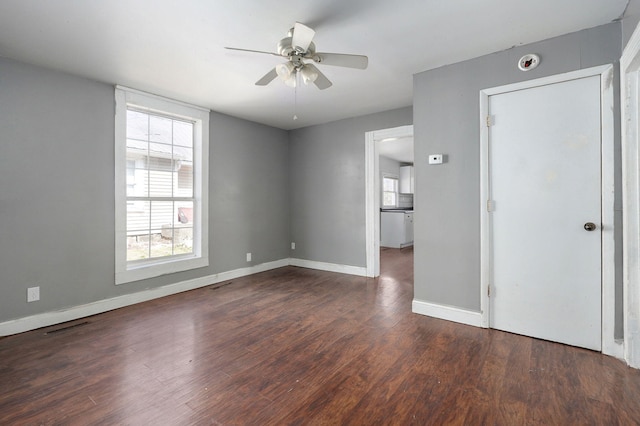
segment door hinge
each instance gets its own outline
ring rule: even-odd
[[[489,298],[491,295],[491,287],[489,284],[487,287],[487,294]]]
[[[487,212],[491,212],[495,211],[495,204],[493,200],[487,200],[486,209],[487,207]]]
[[[489,127],[490,127],[495,124],[494,116],[492,115],[487,115],[486,118],[486,126]]]

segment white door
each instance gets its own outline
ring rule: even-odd
[[[490,326],[497,329],[601,351],[601,147],[600,76],[593,76],[490,96],[489,109],[493,121],[489,129],[489,185],[493,211],[490,215],[491,226],[492,272],[490,303]]]

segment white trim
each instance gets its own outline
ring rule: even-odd
[[[482,324],[486,327],[490,326],[488,286],[491,281],[491,242],[490,216],[487,212],[487,200],[491,200],[489,176],[489,131],[485,121],[489,111],[488,103],[489,96],[587,77],[599,75],[601,79],[601,112],[602,150],[601,154],[602,176],[602,266],[602,353],[619,357],[621,353],[621,347],[614,334],[615,320],[615,256],[614,223],[615,216],[614,205],[614,158],[613,65],[604,65],[595,67],[518,83],[487,89],[480,91],[480,114],[481,186],[480,190],[481,196],[481,306]]]
[[[289,265],[289,258],[211,275],[130,294],[119,296],[61,310],[39,314],[7,321],[0,323],[0,336],[6,336],[57,324],[101,313],[139,303],[175,294],[258,273],[287,266]]]
[[[368,277],[366,268],[353,266],[321,262],[295,258],[291,258],[289,261],[289,265],[299,267],[312,269],[360,276]]]
[[[184,281],[164,286],[102,300],[82,305],[11,320],[0,323],[0,336],[7,336],[82,318],[139,303],[183,292],[266,271],[288,266],[293,266],[360,276],[366,276],[366,268],[353,266],[312,261],[301,259],[288,258],[233,270]]]
[[[622,186],[623,210],[623,297],[624,343],[623,352],[624,358],[629,365],[636,368],[640,368],[640,219],[640,170],[639,130],[640,122],[637,117],[640,111],[638,100],[640,88],[639,82],[640,64],[640,26],[637,26],[624,51],[620,60],[621,110]]]
[[[380,200],[379,141],[386,138],[394,138],[413,137],[413,125],[406,125],[398,127],[366,132],[365,135],[365,243],[366,261],[365,276],[370,277],[376,277],[380,275]],[[414,206],[416,199],[414,195]]]
[[[609,64],[569,72],[531,80],[480,90],[489,96],[494,95],[532,88],[583,78],[598,75],[602,75],[613,67],[613,65]]]
[[[473,326],[478,327],[482,327],[482,313],[480,312],[467,310],[447,305],[442,305],[414,299],[412,303],[412,312],[418,314],[424,315],[436,318]]]
[[[614,69],[611,65],[600,72],[601,82],[601,144],[602,226],[602,323],[602,353],[620,358],[622,357],[621,348],[615,338],[615,327],[616,319],[615,308],[616,302],[615,275],[616,269],[615,246],[615,148],[614,90],[613,83]]]
[[[117,142],[126,139],[126,91],[116,89],[114,94],[115,98],[115,129],[114,152],[114,171],[115,175],[114,179],[115,185],[114,191],[115,211],[115,261],[116,283],[118,285],[117,272],[126,270],[126,252],[119,253],[118,247],[126,242],[126,168],[126,144]],[[123,114],[122,110],[123,105],[125,109]],[[125,161],[118,161],[119,158]]]
[[[118,296],[57,311],[39,314],[7,321],[0,323],[0,336],[6,336],[78,319],[147,301],[183,292],[258,273],[290,265],[288,259],[282,259],[276,261],[206,276],[134,293]]]
[[[366,264],[366,276],[371,277],[376,277],[380,275],[380,259],[379,255],[380,247],[380,219],[379,214],[375,214],[379,211],[380,199],[379,191],[380,189],[380,183],[376,177],[379,173],[379,147],[374,138],[374,132],[365,132],[365,242]]]
[[[196,105],[173,99],[164,97],[128,87],[121,85],[116,85],[114,89],[129,93],[133,96],[140,96],[144,98],[146,103],[150,99],[154,99],[158,101],[161,105],[163,104],[168,101],[175,105],[178,105],[185,108],[184,117],[191,117],[192,113],[191,110],[195,109],[200,111],[208,115],[210,113],[210,109]],[[156,110],[163,111],[161,106]],[[140,106],[144,109],[146,107]]]
[[[150,94],[121,86],[115,86],[115,139],[114,144],[115,166],[115,285],[207,266],[209,262],[208,249],[208,232],[209,132],[209,110],[196,106]],[[193,242],[193,255],[172,257],[168,259],[141,263],[135,266],[129,264],[126,260],[126,142],[126,115],[128,106],[134,106],[138,109],[150,112],[158,112],[178,118],[184,118],[194,121],[194,215]]]
[[[488,210],[488,200],[491,200],[489,174],[489,157],[488,129],[486,119],[488,119],[489,111],[488,105],[489,95],[484,91],[480,91],[480,120],[481,124],[480,137],[480,213],[481,235],[481,251],[480,255],[481,263],[480,303],[481,319],[481,326],[487,329],[490,325],[489,320],[489,298],[488,293],[492,275],[491,240],[489,237],[492,233],[490,216]]]

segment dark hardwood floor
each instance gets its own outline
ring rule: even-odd
[[[479,425],[570,424],[625,425],[640,424],[640,371],[626,367],[621,361],[590,351],[501,332],[456,324],[410,313],[413,294],[412,249],[383,249],[383,274],[377,280],[291,267],[279,269],[113,311],[74,322],[0,339],[0,424],[89,425],[179,425],[186,424],[297,425],[308,424],[399,425]]]

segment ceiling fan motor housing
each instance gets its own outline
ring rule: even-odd
[[[292,43],[292,37],[286,37],[278,42],[276,50],[278,54],[285,57],[289,57],[296,53],[302,54],[301,56],[305,57],[311,55],[315,53],[315,45],[312,41],[309,45],[306,52],[298,52],[293,48]]]

